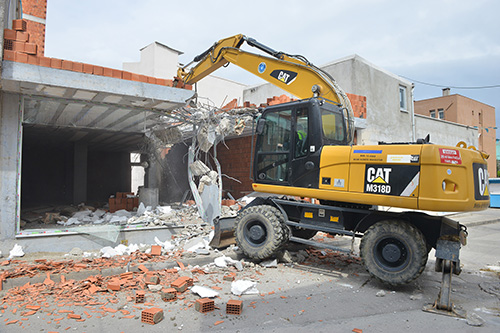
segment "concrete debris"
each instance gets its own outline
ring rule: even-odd
[[[215,259],[214,258],[214,262],[217,267],[226,268],[227,268],[229,263],[229,265],[233,265],[237,270],[241,271],[243,270],[243,266],[241,262],[242,261],[238,261],[224,255]]]
[[[76,247],[72,249],[71,249],[69,253],[68,254],[68,255],[73,256],[81,256],[83,255],[83,251],[80,248]]]
[[[189,166],[194,176],[202,176],[210,172],[210,170],[202,161],[198,160],[196,160]]]
[[[410,299],[413,300],[421,300],[423,298],[423,294],[419,293],[420,294],[414,294],[410,296]]]
[[[140,250],[140,247],[136,244],[132,244],[128,246],[125,246],[124,244],[120,244],[113,248],[109,246],[103,247],[100,251],[100,252],[104,258],[110,258],[119,255],[129,255],[134,252]],[[141,244],[143,248],[145,247]]]
[[[263,261],[259,264],[262,266],[268,268],[276,268],[278,267],[278,263],[277,259],[274,259],[272,260]]]
[[[8,259],[11,259],[15,257],[20,257],[24,256],[24,252],[21,245],[15,244],[13,248],[10,252]]]
[[[376,297],[382,297],[386,296],[386,292],[384,290],[380,290],[376,293]]]
[[[156,244],[161,246],[164,252],[165,251],[169,251],[173,249],[174,247],[174,246],[171,242],[167,240],[164,242],[160,241],[155,235],[154,240]]]
[[[196,285],[191,288],[191,292],[192,292],[199,295],[200,297],[205,298],[211,298],[216,297],[220,294],[218,292],[210,288],[202,286]]]
[[[184,248],[185,251],[190,252],[194,252],[198,249],[207,249],[209,248],[209,244],[208,237],[207,238],[199,236],[191,239],[185,243]]]
[[[467,324],[471,326],[479,327],[483,325],[484,325],[485,322],[483,318],[482,318],[478,315],[476,313],[472,312],[473,313],[468,313],[466,319]]]
[[[231,291],[234,295],[238,296],[242,295],[259,294],[259,292],[256,287],[257,283],[257,282],[252,281],[248,280],[237,280],[232,282],[231,287]]]

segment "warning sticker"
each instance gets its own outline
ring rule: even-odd
[[[443,148],[439,148],[441,163],[452,164],[462,164],[462,162],[459,150],[455,149]]]

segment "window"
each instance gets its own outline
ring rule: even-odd
[[[322,108],[321,110],[323,130],[323,137],[326,143],[331,144],[337,144],[345,140],[345,136],[344,121],[341,113],[336,112]]]
[[[436,118],[436,111],[435,110],[431,110],[429,111],[430,117],[435,118]]]
[[[265,126],[262,136],[259,140],[257,146],[257,177],[261,180],[266,180],[283,182],[288,180],[290,140],[292,114],[292,110],[281,110],[267,115]]]
[[[444,110],[442,109],[438,109],[438,115],[439,119],[444,119]]]
[[[407,102],[406,91],[406,87],[404,86],[399,86],[399,92],[400,106],[400,110],[403,111],[407,111]]]
[[[296,113],[296,121],[297,127],[296,125],[295,142],[295,158],[306,156],[308,152],[308,139],[309,141],[308,132],[308,114],[307,109],[299,109]]]

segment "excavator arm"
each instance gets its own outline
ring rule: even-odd
[[[352,144],[354,129],[354,119],[351,105],[347,96],[330,75],[312,64],[303,56],[291,55],[276,51],[271,48],[260,43],[253,39],[240,34],[219,41],[206,51],[194,58],[193,62],[179,69],[178,76],[185,84],[194,84],[218,69],[230,63],[234,64],[284,90],[301,99],[319,97],[344,108],[344,119],[348,135]],[[272,56],[272,57],[252,53],[240,49],[244,42]],[[193,67],[187,68],[194,63],[197,63]]]

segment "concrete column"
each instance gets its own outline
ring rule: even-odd
[[[74,183],[73,192],[73,204],[79,204],[87,201],[87,166],[88,148],[87,143],[75,142],[74,147],[74,172],[73,185]]]
[[[18,151],[18,140],[20,140],[20,117],[19,110],[20,100],[19,95],[0,92],[0,201],[1,205],[0,212],[0,239],[14,239],[16,232],[16,223],[18,219],[18,204],[20,200],[18,202],[17,184],[18,170],[20,173],[18,166],[18,157],[20,157],[20,151]]]

